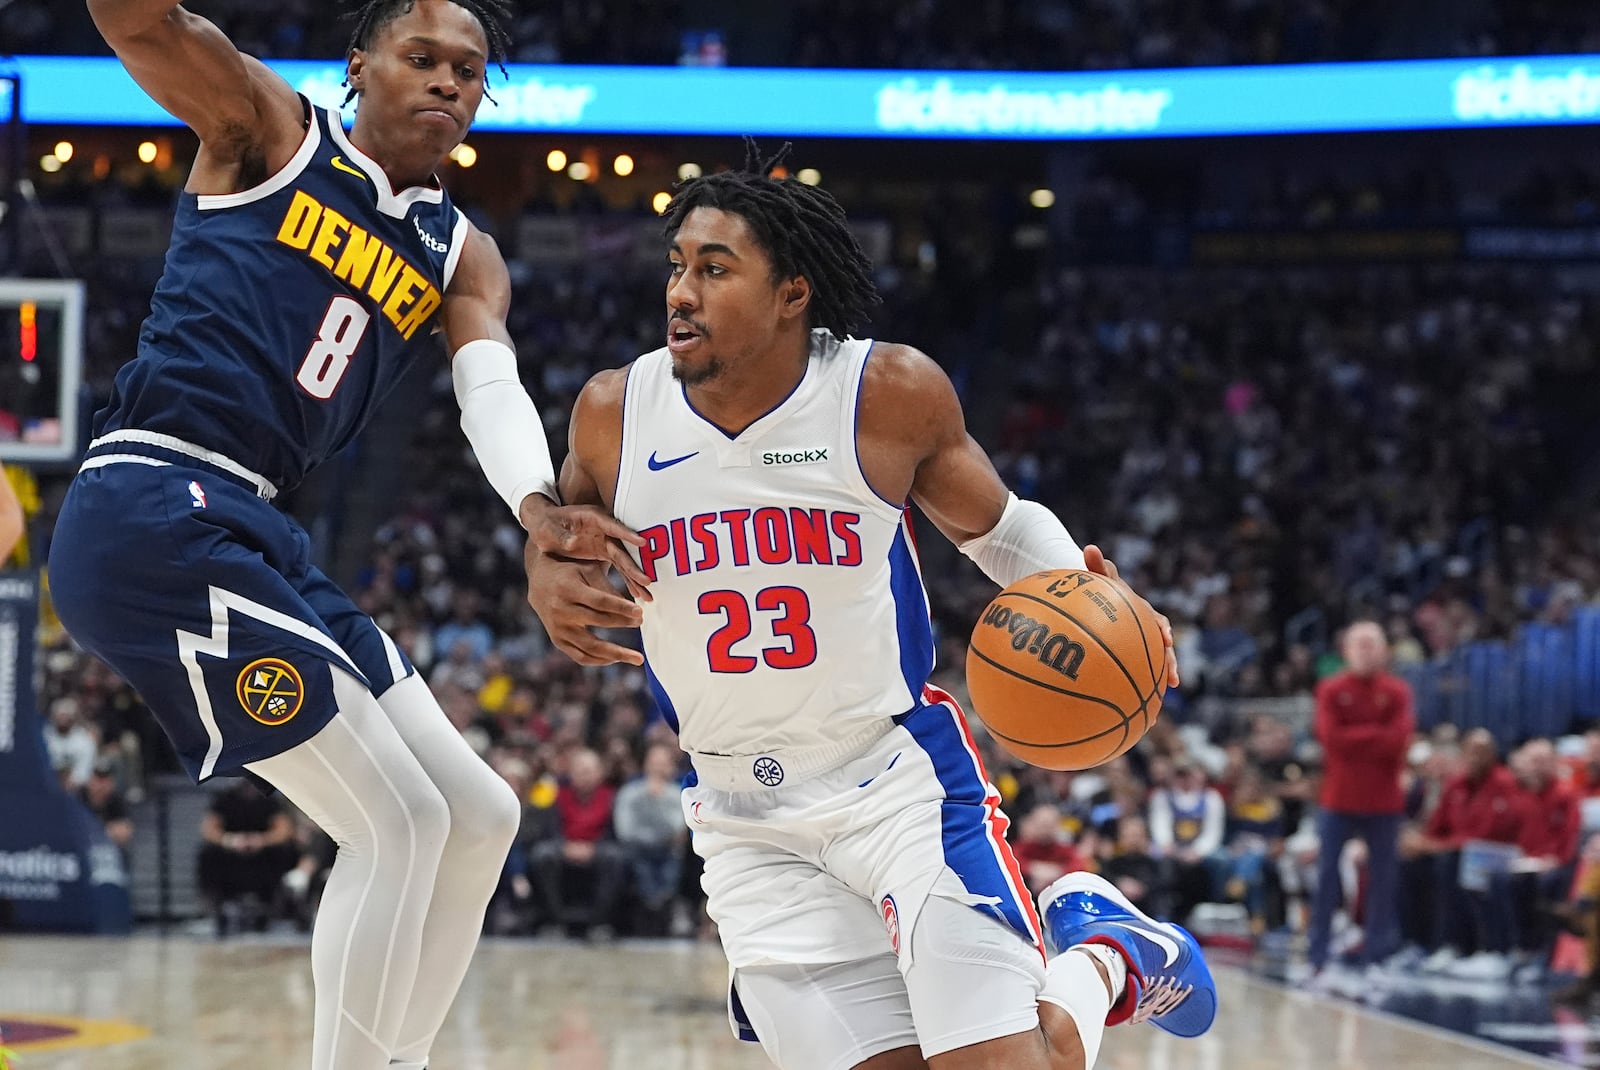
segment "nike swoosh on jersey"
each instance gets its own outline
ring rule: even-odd
[[[364,180],[368,177],[364,172],[352,167],[343,161],[341,156],[335,155],[331,160],[332,165],[337,169],[353,175]]]
[[[665,460],[659,460],[654,450],[647,461],[648,468],[652,471],[660,471],[697,456],[699,451],[694,452],[678,457]]]
[[[1147,939],[1162,949],[1166,956],[1165,966],[1169,967],[1175,963],[1178,957],[1180,949],[1176,941],[1167,936],[1146,928],[1115,921],[1108,921],[1103,924],[1113,925],[1127,930]]]

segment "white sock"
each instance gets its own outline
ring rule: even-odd
[[[1079,945],[1049,962],[1046,969],[1046,981],[1038,999],[1060,1007],[1074,1020],[1084,1051],[1084,1070],[1092,1070],[1098,1057],[1107,1017],[1116,998],[1120,997],[1126,982],[1126,967],[1114,950],[1100,945]],[[1110,991],[1096,966],[1097,961],[1106,966],[1115,992]],[[1102,951],[1110,955],[1116,964],[1101,955]]]
[[[1113,948],[1104,944],[1079,944],[1070,949],[1087,955],[1105,967],[1111,984],[1110,999],[1114,1006],[1126,991],[1128,969],[1126,959]]]

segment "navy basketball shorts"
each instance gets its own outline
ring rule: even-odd
[[[316,735],[335,714],[332,670],[349,672],[377,696],[415,671],[390,638],[309,560],[309,539],[303,528],[231,474],[201,465],[126,461],[80,471],[70,488],[54,532],[49,561],[50,590],[56,610],[73,639],[130,681],[156,716],[191,776],[242,775],[246,764],[282,753]]]

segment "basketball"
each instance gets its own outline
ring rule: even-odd
[[[1000,745],[1016,757],[1037,766],[1058,770],[1083,770],[1102,765],[1126,752],[1145,735],[1159,713],[1167,676],[1167,655],[1156,613],[1117,581],[1082,570],[1053,570],[1026,577],[1001,591],[984,610],[973,632],[966,663],[968,687],[976,713]]]

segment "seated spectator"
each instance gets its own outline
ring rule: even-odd
[[[282,883],[285,899],[284,907],[299,931],[307,933],[311,930],[323,891],[337,855],[337,845],[331,837],[313,822],[302,816],[296,821],[295,846],[298,852],[298,861],[283,877]]]
[[[199,855],[199,884],[215,918],[219,938],[240,930],[247,921],[260,932],[268,923],[281,880],[299,861],[293,820],[278,797],[265,795],[249,781],[241,777],[215,795],[201,825],[202,845]]]
[[[531,862],[547,915],[561,925],[573,922],[569,911],[568,878],[575,875],[587,878],[593,885],[587,900],[592,904],[579,921],[597,939],[607,939],[614,932],[613,913],[625,873],[625,854],[611,836],[615,790],[603,781],[604,772],[600,757],[593,750],[581,749],[571,754],[568,781],[560,787],[555,803],[559,824],[556,838],[535,845]]]
[[[49,717],[43,732],[47,754],[63,788],[72,793],[80,792],[88,783],[97,758],[98,744],[93,731],[83,722],[79,700],[71,696],[64,696],[51,703]]]
[[[1041,805],[1028,813],[1018,826],[1018,833],[1013,842],[1013,851],[1029,891],[1036,898],[1046,888],[1064,874],[1090,868],[1086,860],[1063,830],[1061,813],[1055,806]]]
[[[1169,912],[1174,920],[1182,921],[1195,906],[1209,898],[1211,885],[1206,861],[1221,848],[1226,824],[1226,808],[1221,795],[1207,784],[1205,773],[1191,758],[1185,757],[1174,763],[1174,782],[1171,788],[1160,789],[1152,794],[1149,809],[1149,832],[1155,855],[1162,863],[1163,883],[1170,892]]]
[[[613,818],[618,841],[624,849],[633,874],[635,889],[644,913],[639,926],[641,935],[663,935],[670,930],[685,936],[689,928],[687,911],[677,897],[681,874],[684,842],[689,834],[683,817],[678,748],[663,743],[651,746],[645,756],[642,775],[626,783],[617,793]]]
[[[1267,793],[1264,779],[1259,769],[1247,765],[1242,769],[1227,810],[1223,848],[1208,859],[1212,877],[1213,896],[1229,902],[1243,903],[1249,911],[1252,931],[1258,935],[1266,929],[1268,883],[1271,864],[1282,853],[1285,834],[1282,803]]]
[[[1552,912],[1567,930],[1584,939],[1587,963],[1587,969],[1581,977],[1554,992],[1551,997],[1558,1003],[1584,1008],[1600,997],[1600,833],[1587,837],[1580,859],[1581,870],[1573,900],[1569,903],[1558,904]]]
[[[1485,728],[1468,732],[1461,747],[1464,770],[1447,783],[1424,831],[1412,830],[1402,839],[1403,894],[1422,906],[1417,912],[1431,918],[1431,932],[1424,934],[1424,947],[1432,953],[1423,968],[1434,972],[1452,969],[1458,957],[1481,952],[1487,954],[1494,938],[1487,930],[1493,925],[1482,909],[1482,896],[1464,892],[1460,886],[1460,849],[1471,840],[1515,844],[1521,836],[1524,802],[1515,777],[1499,760],[1495,739]],[[1472,969],[1482,969],[1486,976],[1500,965],[1490,958],[1479,958]]]
[[[493,648],[494,634],[481,615],[481,599],[475,590],[465,589],[456,592],[453,602],[451,619],[438,627],[435,632],[433,645],[436,652],[445,652],[454,660],[460,647],[460,658],[458,665],[480,666]],[[480,667],[476,672],[480,678],[472,690],[482,686],[482,671]]]
[[[95,762],[88,781],[78,793],[79,797],[101,823],[112,843],[125,852],[134,831],[126,799],[117,786],[115,775],[115,764],[106,757]]]
[[[1168,917],[1158,861],[1150,854],[1150,839],[1146,819],[1136,814],[1130,814],[1119,818],[1116,824],[1114,845],[1108,855],[1100,860],[1100,875],[1112,883],[1140,909],[1157,917]]]
[[[559,840],[559,819],[550,799],[541,799],[537,805],[532,798],[536,781],[531,766],[520,758],[502,757],[494,763],[496,770],[514,791],[522,807],[522,817],[517,836],[508,852],[500,881],[492,897],[486,916],[490,931],[502,935],[520,934],[532,931],[537,905],[531,880],[533,852],[540,843]]]
[[[1514,757],[1512,767],[1524,792],[1521,836],[1517,843],[1523,856],[1510,871],[1492,875],[1487,899],[1490,907],[1502,910],[1501,945],[1493,950],[1512,952],[1516,968],[1534,967],[1533,974],[1552,952],[1556,933],[1549,922],[1551,909],[1565,901],[1573,880],[1580,839],[1580,812],[1577,794],[1559,778],[1556,751],[1549,740],[1535,739],[1524,745]]]

